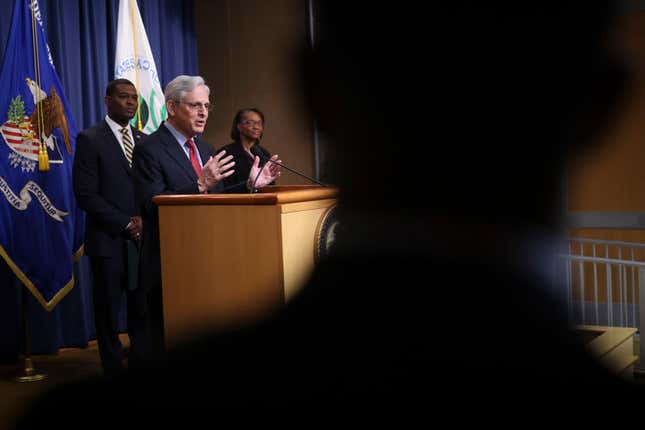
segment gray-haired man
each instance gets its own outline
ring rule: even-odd
[[[165,93],[168,120],[135,148],[133,166],[135,174],[135,186],[137,203],[141,209],[144,222],[144,230],[139,275],[139,285],[147,291],[147,316],[151,330],[149,353],[153,357],[163,352],[163,326],[161,296],[161,274],[159,233],[157,208],[151,199],[157,194],[198,194],[226,192],[223,180],[234,172],[234,163],[231,155],[226,155],[224,151],[215,154],[211,146],[201,139],[212,105],[209,99],[210,90],[202,77],[181,75],[174,79],[166,86]],[[255,186],[259,188],[274,181],[280,174],[279,165],[272,163],[260,171],[259,160],[257,156],[249,176],[255,181]]]

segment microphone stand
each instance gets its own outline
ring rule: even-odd
[[[283,168],[287,169],[287,170],[307,179],[315,183],[324,187],[327,187],[328,185],[306,175],[292,169],[280,163],[278,163],[273,160],[269,158],[267,161],[280,165]]]
[[[327,187],[328,185],[301,173],[290,168],[267,157],[258,150],[253,150],[256,148],[252,146],[251,152],[259,157],[264,160],[278,165],[290,171],[315,183],[324,187]],[[255,186],[261,172],[264,167],[262,166],[255,179],[253,183],[253,190],[255,190]]]

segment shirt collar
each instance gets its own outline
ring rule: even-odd
[[[185,136],[169,123],[169,122],[165,121],[164,124],[165,126],[170,132],[179,144],[183,147],[183,146],[186,142],[188,140]],[[196,136],[197,135],[190,137],[194,140]]]
[[[109,117],[109,115],[105,115],[105,120],[110,128],[115,134],[116,135],[121,135],[121,129],[126,128],[130,129],[129,124],[124,127],[119,124]]]

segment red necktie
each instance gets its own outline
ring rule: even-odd
[[[190,161],[197,176],[199,177],[199,176],[201,172],[201,168],[196,152],[196,148],[192,138],[186,142],[186,146],[188,147],[189,151],[189,155]]]

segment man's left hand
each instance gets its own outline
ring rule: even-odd
[[[256,188],[261,188],[273,182],[279,178],[281,174],[281,167],[280,165],[281,161],[276,154],[271,157],[271,158],[261,169],[259,166],[260,158],[255,155],[253,164],[251,168],[248,180],[250,185]]]

